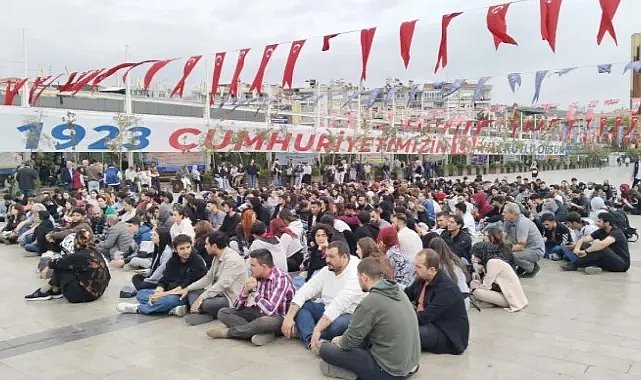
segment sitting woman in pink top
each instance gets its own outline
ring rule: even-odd
[[[518,311],[526,307],[528,302],[518,277],[514,270],[512,254],[508,244],[504,243],[502,230],[492,227],[485,230],[485,240],[476,244],[471,248],[472,260],[476,271],[470,284],[472,299],[487,304],[504,308],[512,312]]]

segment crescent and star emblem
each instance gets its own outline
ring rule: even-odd
[[[504,5],[499,5],[491,8],[491,13],[493,14],[497,14],[502,10],[504,9]]]

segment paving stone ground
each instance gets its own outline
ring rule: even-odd
[[[252,379],[322,379],[318,366],[318,358],[295,341],[280,339],[264,347],[253,347],[250,343],[226,340],[213,341],[206,337],[205,330],[216,323],[192,327],[175,317],[118,316],[115,311],[120,288],[128,283],[131,273],[113,269],[111,284],[102,298],[94,303],[73,305],[62,300],[26,303],[22,297],[41,284],[35,272],[36,259],[23,257],[19,248],[0,246],[0,379],[168,379],[248,380]],[[588,276],[582,273],[562,273],[555,262],[543,261],[540,274],[534,279],[523,279],[523,285],[530,302],[526,309],[514,314],[498,309],[485,309],[481,312],[470,311],[471,334],[469,349],[461,356],[421,355],[421,371],[414,378],[469,379],[641,379],[641,242],[631,245],[632,267],[628,273]],[[606,178],[615,183],[630,179],[632,168],[611,167],[602,169],[542,172],[540,176],[550,184],[574,177],[584,181],[601,181]],[[641,226],[641,217],[631,217],[632,226]]]

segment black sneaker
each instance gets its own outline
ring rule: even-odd
[[[522,278],[531,278],[535,276],[539,271],[540,269],[540,267],[537,262],[536,264],[535,262],[533,270],[530,272],[526,272],[521,275]]]
[[[25,296],[25,300],[30,301],[41,301],[50,300],[52,299],[52,295],[51,291],[44,292],[43,293],[39,287],[37,290],[32,293]]]
[[[52,299],[58,299],[63,298],[63,295],[61,290],[55,291],[51,290],[50,293]]]

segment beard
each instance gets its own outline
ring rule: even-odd
[[[332,272],[336,272],[337,271],[336,267],[333,266],[328,264],[327,266],[328,270]]]

